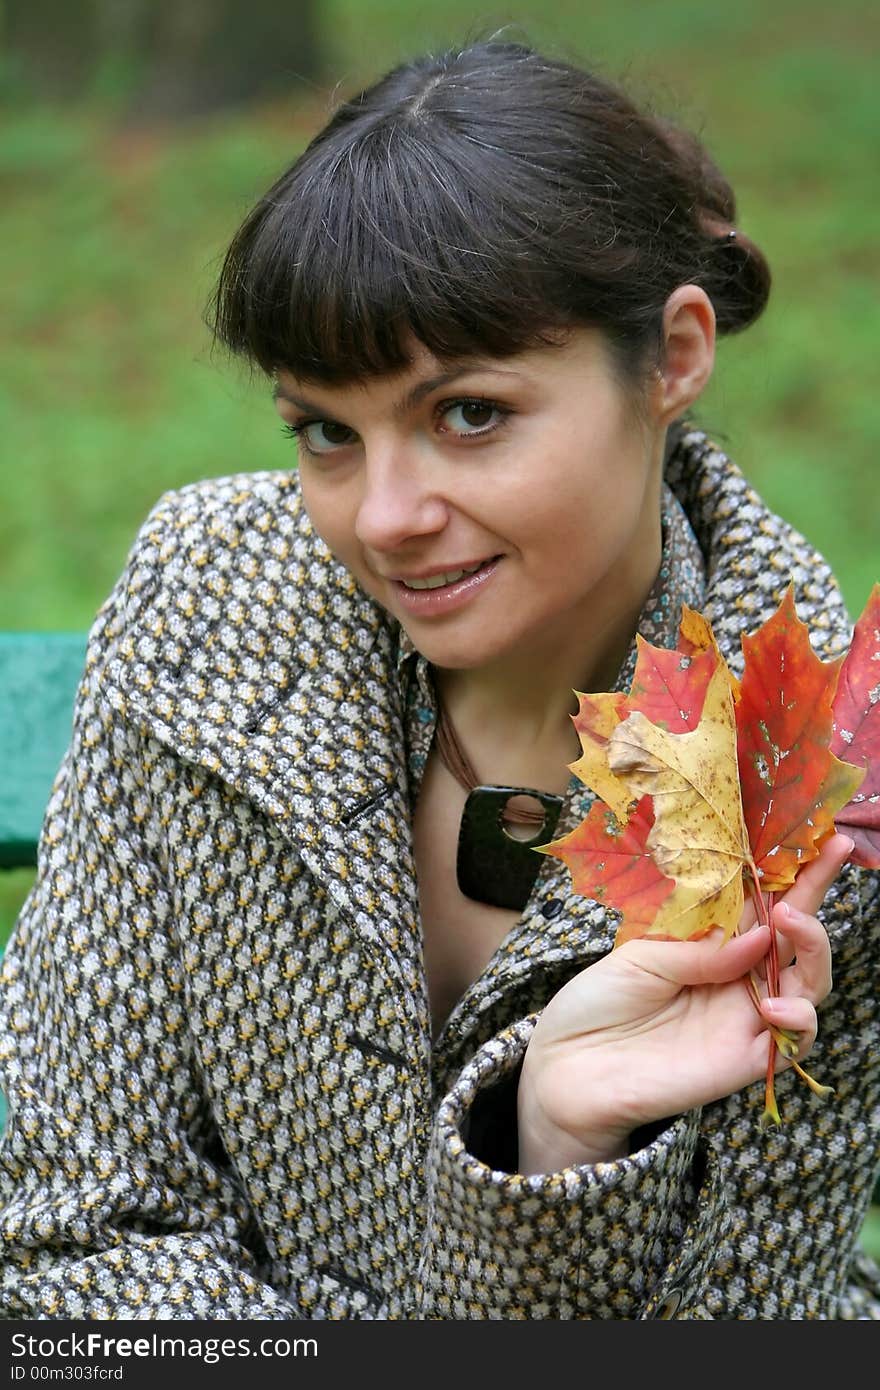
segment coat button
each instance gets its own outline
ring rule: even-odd
[[[563,910],[564,904],[562,900],[557,898],[549,898],[543,905],[540,910],[545,920],[551,920],[558,916]]]
[[[678,1288],[672,1288],[658,1305],[652,1316],[658,1319],[669,1319],[674,1318],[682,1302],[682,1290]]]

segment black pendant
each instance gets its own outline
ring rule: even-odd
[[[460,825],[457,856],[457,876],[459,888],[464,895],[476,901],[503,908],[523,910],[543,860],[533,848],[548,842],[553,836],[563,805],[563,797],[528,788],[488,786],[475,787],[468,795]],[[502,814],[508,801],[517,795],[535,798],[545,809],[544,821],[527,840],[516,839],[507,833],[502,822]]]

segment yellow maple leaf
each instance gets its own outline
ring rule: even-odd
[[[614,728],[607,745],[608,766],[634,799],[649,794],[653,799],[655,820],[646,845],[663,874],[675,880],[675,890],[663,901],[651,926],[618,934],[616,945],[633,935],[686,939],[702,936],[715,927],[722,927],[725,941],[735,931],[743,909],[743,867],[752,861],[740,794],[733,693],[727,667],[721,663],[712,675],[698,726],[684,734],[668,733],[636,710]]]
[[[614,812],[619,821],[625,821],[633,797],[623,781],[610,770],[607,759],[608,741],[626,715],[626,698],[618,693],[595,693],[587,695],[576,691],[580,704],[578,714],[573,720],[581,745],[582,757],[568,765],[571,772]]]

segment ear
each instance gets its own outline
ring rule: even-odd
[[[656,403],[661,425],[668,425],[697,399],[709,381],[714,365],[715,343],[715,314],[712,304],[704,290],[695,285],[685,285],[677,288],[668,299],[664,310],[662,334],[663,354],[656,387]]]

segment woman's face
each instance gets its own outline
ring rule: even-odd
[[[659,494],[663,430],[653,418],[647,397],[641,410],[613,372],[603,341],[595,330],[576,329],[561,346],[537,348],[513,357],[442,363],[420,346],[406,371],[359,385],[329,388],[279,372],[276,409],[297,434],[304,504],[317,531],[359,584],[401,623],[418,649],[437,667],[473,669],[508,659],[527,664],[564,644],[575,647],[639,607],[655,576],[660,556]]]

